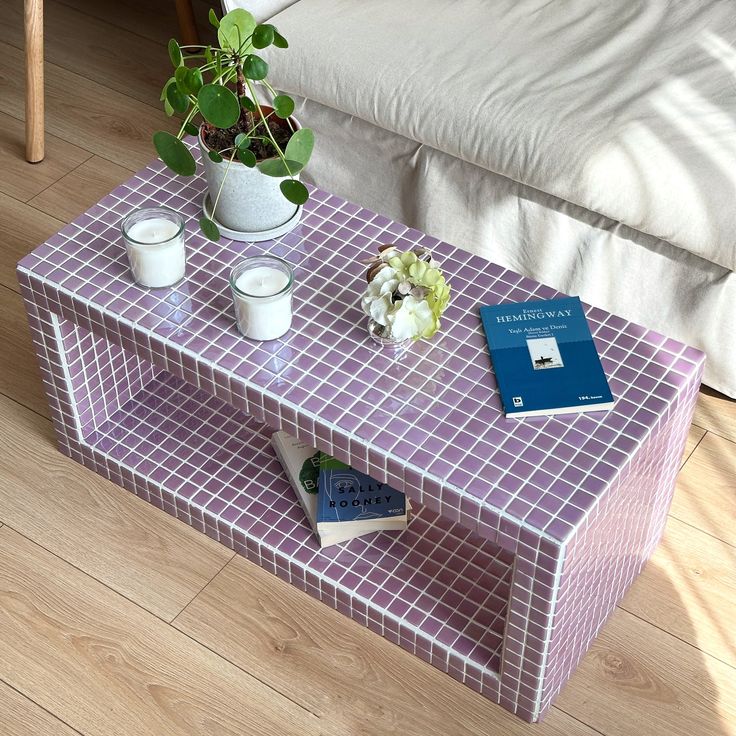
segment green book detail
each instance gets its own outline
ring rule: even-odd
[[[318,481],[321,462],[321,457],[325,454],[318,451],[309,457],[303,462],[299,475],[299,482],[305,491],[310,494],[318,494]]]

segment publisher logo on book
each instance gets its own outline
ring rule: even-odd
[[[512,397],[513,406],[518,408],[519,407],[523,407],[523,402],[522,397],[518,396],[513,396],[515,397]]]

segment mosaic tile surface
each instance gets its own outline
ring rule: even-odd
[[[616,403],[612,412],[519,420],[505,420],[478,315],[479,305],[555,297],[556,291],[320,190],[314,190],[298,229],[272,242],[257,244],[206,241],[196,230],[204,182],[174,178],[157,161],[23,259],[18,272],[61,447],[66,453],[214,536],[532,721],[543,713],[657,542],[668,506],[702,371],[700,352],[593,307],[585,309]],[[315,549],[266,443],[266,426],[288,432],[406,491],[420,508],[407,534],[355,541],[332,557]],[[429,247],[440,260],[454,293],[439,336],[396,357],[384,355],[368,339],[358,301],[363,288],[361,259],[385,242]],[[227,282],[230,266],[241,257],[266,251],[283,257],[295,267],[294,328],[281,340],[259,344],[237,333]],[[131,282],[117,225],[132,208],[155,202],[177,209],[187,218],[187,281],[171,289],[146,290]],[[384,569],[378,560],[396,557],[402,572]],[[447,582],[467,564],[468,584]],[[394,588],[408,584],[418,592],[408,601]],[[251,481],[241,483],[246,461]]]

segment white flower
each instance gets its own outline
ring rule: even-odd
[[[387,314],[388,323],[390,327],[391,337],[397,340],[403,340],[409,338],[415,338],[433,329],[435,325],[435,318],[426,300],[419,300],[409,295],[395,305],[394,309]]]
[[[393,307],[392,295],[398,286],[395,269],[387,266],[378,272],[368,285],[361,301],[361,305],[364,312],[381,325],[387,325],[388,313]]]

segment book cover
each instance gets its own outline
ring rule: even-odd
[[[271,442],[277,457],[285,472],[294,491],[315,534],[318,534],[317,525],[317,511],[319,464],[320,452],[306,443],[302,442],[283,431],[272,434]]]
[[[522,417],[612,409],[614,401],[579,298],[569,297],[557,299],[480,307],[480,312],[506,417]]]
[[[402,517],[406,518],[406,500],[404,494],[323,453],[320,458],[319,490],[317,512],[317,523],[364,521]]]
[[[341,463],[282,431],[273,434],[271,440],[275,453],[285,472],[321,548],[349,541],[354,538],[379,531],[399,531],[405,528],[408,522],[410,507],[409,500],[405,500],[406,510],[403,515],[387,517],[362,518],[351,521],[332,521],[317,523],[317,510],[319,494],[320,459],[326,464],[332,463],[342,468],[346,467]]]

